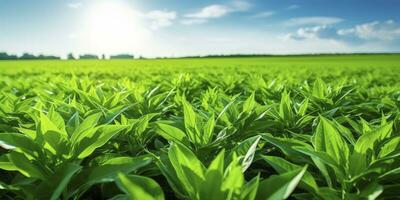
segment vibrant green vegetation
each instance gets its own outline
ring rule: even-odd
[[[206,199],[284,199],[289,197],[295,199],[389,199],[398,197],[400,172],[400,55],[370,55],[363,56],[278,57],[258,58],[186,59],[123,61],[0,61],[0,199]]]

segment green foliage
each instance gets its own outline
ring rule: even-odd
[[[120,173],[118,176],[119,178],[117,182],[118,186],[126,193],[129,198],[129,199],[146,200],[162,200],[164,199],[164,195],[162,190],[158,184],[153,180],[149,178],[141,176],[137,176],[133,175],[127,176],[123,174]],[[124,198],[121,196],[117,197],[120,198]]]
[[[400,92],[398,55],[340,56],[265,58],[184,59],[125,61],[74,61],[0,62],[0,199],[232,199],[297,199],[301,200],[397,199],[400,186],[400,122]]]

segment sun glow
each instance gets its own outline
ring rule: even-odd
[[[146,30],[141,24],[140,19],[140,13],[136,12],[131,6],[117,1],[103,1],[97,3],[91,7],[87,13],[85,30],[86,37],[90,43],[90,49],[99,53],[107,52],[112,53],[130,52],[143,50],[146,45],[146,41],[150,35],[150,31]]]

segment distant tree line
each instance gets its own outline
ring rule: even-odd
[[[315,53],[317,54],[280,54],[282,55],[274,54],[225,54],[215,55],[195,56],[173,57],[157,57],[153,59],[173,59],[180,58],[178,59],[200,58],[232,58],[255,57],[293,57],[316,56],[328,56],[363,55],[387,55],[400,54],[398,53],[319,53],[321,54]],[[4,52],[0,52],[0,60],[57,60],[62,59],[58,56],[46,55],[41,54],[37,56],[32,54],[26,53],[20,56],[15,55],[11,55]],[[100,56],[93,54],[85,54],[74,56],[71,52],[67,56],[67,60],[105,60],[106,56],[103,54]],[[135,59],[135,56],[130,54],[119,54],[115,55],[111,55],[108,59]],[[146,57],[140,56],[136,59],[147,59]]]
[[[20,56],[14,55],[10,55],[4,52],[0,52],[0,60],[18,60],[16,59],[23,60],[55,60],[60,59],[60,57],[49,55],[45,55],[41,54],[37,56],[33,55],[34,54],[24,53],[24,54]]]
[[[120,54],[118,55],[114,55],[110,56],[110,59],[134,59],[134,56],[129,54]]]
[[[243,58],[250,57],[302,57],[313,56],[311,57],[320,56],[336,56],[357,55],[396,55],[400,53],[318,53],[312,54],[308,53],[306,54],[227,54],[213,55],[195,56],[191,56],[175,57],[178,58],[183,58],[181,59],[188,58],[240,58],[245,57]],[[171,57],[169,57],[160,57],[156,59],[167,59]]]
[[[92,54],[87,54],[79,55],[76,57],[71,53],[69,53],[67,57],[68,60],[92,60],[101,59],[105,60],[106,58],[107,57],[103,54],[100,56]],[[109,59],[133,59],[135,58],[134,55],[128,54],[118,54],[116,55],[111,55]]]
[[[25,53],[20,56],[9,54],[5,52],[0,52],[0,60],[60,60],[61,58],[57,56],[49,55],[45,55],[41,54],[37,56],[29,53]],[[103,54],[100,56],[92,54],[85,54],[79,55],[75,57],[71,52],[67,56],[68,61],[69,60],[94,60],[101,59],[105,60],[106,56]],[[111,54],[110,59],[135,59],[134,55],[128,54],[118,54],[116,55],[112,55]],[[139,57],[140,60],[143,57]]]
[[[7,53],[1,52],[0,53],[0,60],[14,60],[19,58],[15,55],[8,55]]]

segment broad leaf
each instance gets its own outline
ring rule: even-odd
[[[258,200],[264,200],[269,199],[267,200],[285,199],[289,197],[292,192],[293,192],[303,176],[306,171],[307,167],[305,166],[306,167],[278,175],[273,175],[267,179],[263,180],[259,184],[258,190],[256,198]]]
[[[143,176],[131,175],[125,175],[121,173],[118,174],[118,178],[117,185],[133,200],[164,200],[164,195],[162,190],[158,183],[151,179]]]

